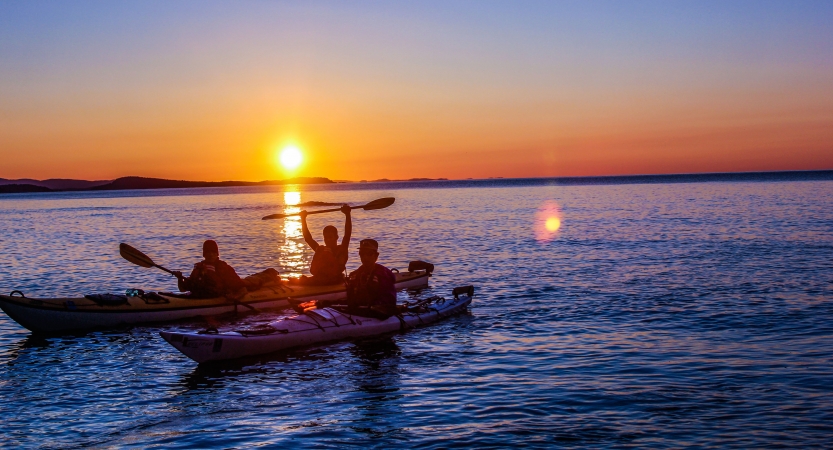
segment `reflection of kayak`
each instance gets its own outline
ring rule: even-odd
[[[224,297],[207,299],[195,299],[185,295],[165,292],[145,293],[132,297],[108,294],[87,296],[79,298],[26,298],[14,291],[14,296],[0,295],[0,308],[11,318],[29,330],[46,333],[112,327],[128,324],[169,321],[198,316],[210,316],[236,311],[249,311],[243,304],[259,309],[286,308],[290,299],[302,301],[315,299],[334,300],[345,298],[345,285],[313,286],[288,286],[282,283],[272,286],[265,286],[258,290],[248,293],[235,304]],[[431,273],[424,270],[416,270],[412,272],[396,273],[396,289],[426,286]]]
[[[345,313],[333,308],[327,308],[307,310],[302,314],[284,318],[257,327],[229,332],[219,333],[212,329],[201,332],[160,332],[161,336],[179,351],[199,363],[233,359],[270,353],[293,347],[352,338],[372,336],[398,331],[404,327],[413,327],[434,322],[442,318],[462,311],[470,304],[474,290],[471,285],[453,290],[453,299],[447,300],[437,297],[412,308],[401,314],[401,318],[394,316],[383,320],[361,317]]]

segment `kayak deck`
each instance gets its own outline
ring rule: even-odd
[[[362,317],[334,308],[325,308],[309,310],[301,314],[283,318],[255,328],[219,333],[212,329],[200,332],[160,332],[163,339],[186,356],[199,363],[234,359],[271,353],[290,348],[346,339],[374,336],[428,324],[465,310],[472,300],[474,289],[470,286],[454,289],[452,300],[436,297],[404,312],[398,317],[394,316],[384,319]]]
[[[29,298],[21,295],[0,295],[0,307],[8,316],[27,329],[37,332],[53,333],[140,323],[176,320],[191,317],[216,315],[236,311],[249,311],[246,305],[259,309],[287,308],[290,299],[301,301],[314,299],[335,300],[345,298],[346,294],[344,285],[307,286],[275,284],[248,293],[235,302],[223,297],[200,299],[181,294],[165,292],[152,292],[133,297],[110,295],[89,296],[77,298]],[[426,270],[396,273],[396,288],[400,289],[427,286],[430,275]]]

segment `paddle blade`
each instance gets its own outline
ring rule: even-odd
[[[139,266],[149,268],[154,267],[155,265],[151,258],[140,251],[125,243],[120,243],[119,248],[119,252],[122,257],[128,261]]]
[[[391,197],[381,198],[370,202],[363,206],[362,209],[367,210],[374,210],[386,208],[393,204],[395,202],[395,198]]]
[[[262,220],[278,219],[286,217],[288,215],[282,214],[274,214],[270,215],[262,217]]]

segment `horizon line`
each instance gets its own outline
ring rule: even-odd
[[[279,179],[270,179],[257,181],[241,180],[221,180],[217,181],[203,180],[192,180],[134,175],[129,175],[108,179],[86,180],[88,179],[55,177],[42,179],[28,178],[6,178],[0,177],[1,181],[34,181],[41,182],[52,181],[107,182],[128,178],[136,178],[182,182],[205,183],[258,183],[281,182],[298,179],[318,179],[327,180],[334,183],[361,183],[384,182],[415,182],[438,181],[483,181],[499,179],[515,180],[576,179],[632,178],[647,177],[705,176],[710,175],[735,175],[809,173],[833,172],[833,168],[823,169],[781,170],[768,170],[717,172],[691,172],[620,174],[608,175],[565,175],[526,177],[509,177],[497,176],[482,178],[445,178],[415,177],[407,179],[394,179],[382,178],[370,180],[348,180],[342,179],[336,180],[323,176],[302,176]]]

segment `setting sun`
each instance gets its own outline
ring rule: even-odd
[[[301,150],[295,146],[287,146],[280,152],[279,159],[280,163],[282,167],[288,170],[292,170],[297,168],[301,164],[303,157]]]

